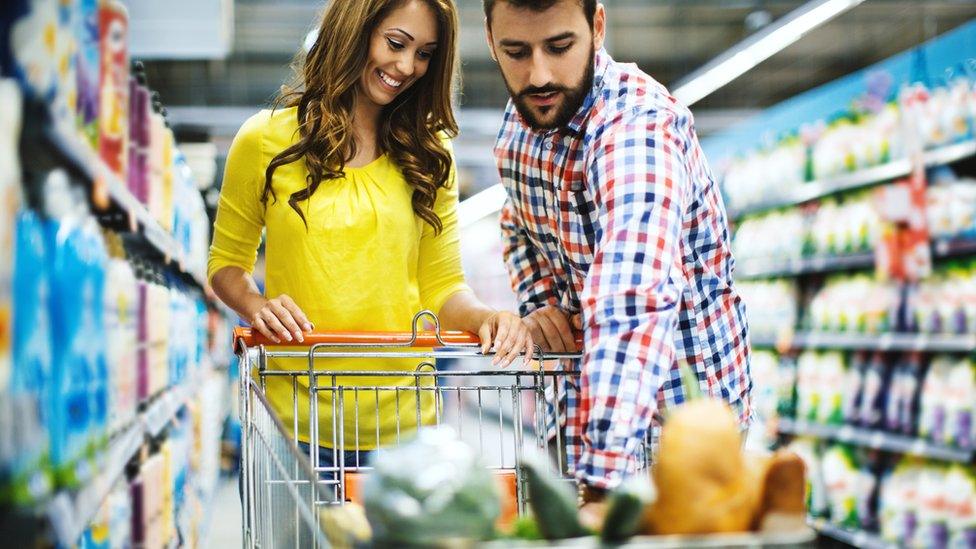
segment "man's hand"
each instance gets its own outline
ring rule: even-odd
[[[531,332],[533,341],[545,352],[558,353],[574,353],[579,350],[576,345],[576,332],[581,329],[580,314],[570,316],[559,307],[547,305],[532,312],[523,319]]]

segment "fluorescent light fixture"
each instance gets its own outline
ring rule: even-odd
[[[775,54],[796,42],[810,31],[864,2],[866,0],[811,0],[767,27],[745,39],[677,83],[672,93],[679,101],[690,106],[732,81]]]
[[[507,193],[501,184],[495,184],[490,187],[468,198],[460,203],[457,211],[460,228],[465,228],[472,225],[481,219],[500,211],[504,204],[507,197]]]

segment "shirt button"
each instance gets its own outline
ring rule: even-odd
[[[544,145],[544,148],[547,150],[551,150],[553,146],[551,142],[547,140]]]

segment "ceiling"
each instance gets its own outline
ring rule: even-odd
[[[692,107],[700,136],[717,131],[796,94],[886,58],[946,32],[976,17],[976,0],[868,0],[817,29]],[[153,60],[146,63],[151,86],[158,90],[177,127],[197,126],[216,141],[219,150],[224,151],[243,120],[259,108],[268,104],[291,74],[290,64],[308,32],[315,27],[325,4],[323,0],[232,0],[215,0],[231,5],[233,37],[228,57],[220,60]],[[805,3],[801,0],[603,0],[609,16],[607,48],[618,61],[636,62],[644,71],[669,86],[762,27]],[[484,42],[483,15],[480,0],[457,0],[461,16],[462,97],[460,119],[462,134],[455,147],[460,165],[483,172],[470,175],[473,191],[494,179],[490,145],[508,95]]]
[[[869,0],[818,29],[695,106],[697,110],[754,109],[766,107],[815,86],[892,55],[976,17],[976,0]],[[289,64],[307,32],[314,27],[324,4],[321,0],[236,0],[233,7],[234,29],[232,51],[226,59],[214,61],[155,61],[148,63],[149,77],[167,105],[256,106],[266,103],[290,75]],[[609,17],[608,48],[617,60],[637,62],[641,68],[665,84],[671,84],[750,34],[746,21],[775,20],[804,2],[793,0],[604,0]],[[460,49],[463,63],[463,95],[460,103],[465,107],[499,108],[505,104],[506,92],[484,45],[483,17],[480,0],[459,0],[462,24]]]

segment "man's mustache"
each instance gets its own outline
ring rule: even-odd
[[[545,94],[556,92],[563,92],[568,91],[566,87],[550,84],[540,87],[530,86],[517,93],[520,98],[530,95]]]

